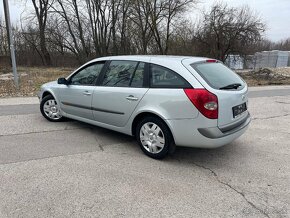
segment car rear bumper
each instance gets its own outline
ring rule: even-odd
[[[248,126],[251,121],[251,118],[249,112],[248,115],[237,123],[233,125],[228,126],[224,128],[215,127],[207,128],[199,128],[198,131],[204,136],[208,138],[214,139],[219,138],[225,137],[233,134],[240,131]]]
[[[247,129],[251,120],[250,114],[249,113],[240,125],[235,126],[231,129],[222,129],[218,128],[216,120],[210,120],[200,116],[196,119],[180,120],[166,120],[172,132],[175,142],[177,146],[195,147],[204,148],[215,148],[223,146],[230,143],[242,135]],[[208,127],[212,125],[214,127]]]

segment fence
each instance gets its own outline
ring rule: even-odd
[[[256,69],[268,67],[270,68],[285,67],[290,66],[290,51],[282,51],[275,50],[271,51],[264,51],[255,53],[254,60],[254,68]]]

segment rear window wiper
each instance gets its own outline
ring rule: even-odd
[[[229,85],[228,85],[220,88],[220,90],[232,89],[236,89],[241,86],[243,85],[239,83],[234,83]]]

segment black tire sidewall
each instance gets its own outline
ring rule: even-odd
[[[52,122],[60,122],[64,120],[64,117],[62,117],[59,119],[55,120],[48,117],[45,113],[43,107],[46,101],[50,100],[54,100],[54,97],[52,95],[48,95],[46,96],[41,100],[40,107],[41,114],[48,120]]]
[[[169,149],[171,145],[173,142],[172,135],[170,130],[164,121],[156,117],[146,117],[143,119],[137,124],[136,129],[135,135],[138,143],[142,151],[148,156],[155,159],[162,159],[166,157],[169,151]],[[143,146],[140,139],[140,130],[143,125],[144,124],[148,122],[150,122],[154,123],[160,127],[164,135],[165,141],[164,147],[163,148],[159,153],[155,154],[148,152]]]

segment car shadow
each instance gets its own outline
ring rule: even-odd
[[[244,155],[243,152],[247,152],[240,143],[242,142],[237,140],[229,144],[218,148],[211,149],[186,147],[176,146],[176,149],[174,153],[169,155],[161,161],[171,162],[186,163],[186,164],[191,163],[200,165],[204,166],[221,165],[229,163],[235,159],[238,155]],[[91,130],[96,136],[99,143],[103,146],[107,146],[119,144],[124,144],[121,146],[126,146],[126,150],[129,149],[134,153],[139,152],[143,155],[141,150],[138,145],[134,137],[127,135],[108,129],[96,126],[78,121],[72,121],[76,122],[82,126]]]
[[[246,155],[247,150],[242,146],[240,141],[235,141],[231,143],[221,147],[212,149],[201,148],[181,147],[177,146],[175,152],[169,156],[164,160],[169,162],[176,161],[180,164],[184,164],[188,165],[190,163],[206,169],[222,167],[231,165],[235,162],[240,161],[240,159]]]

